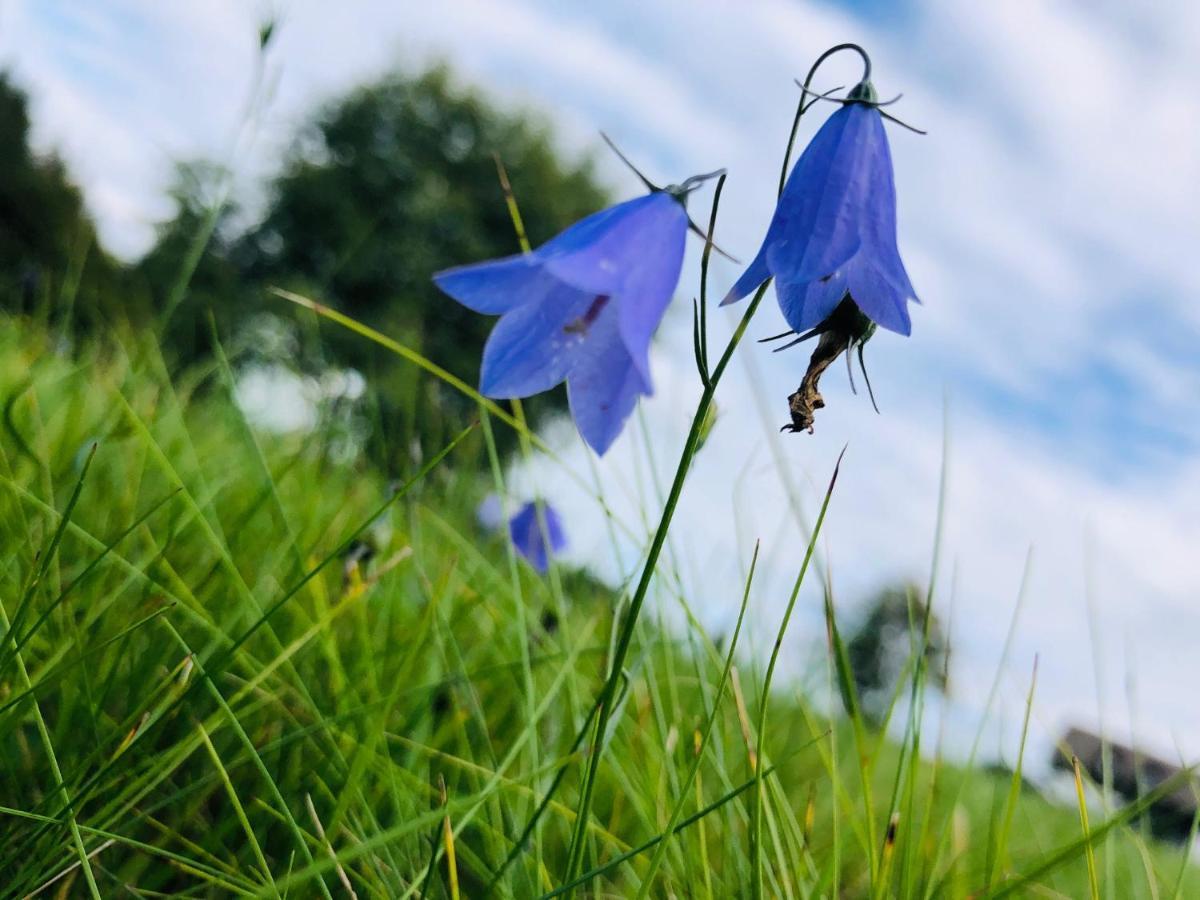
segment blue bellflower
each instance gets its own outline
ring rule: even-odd
[[[781,311],[792,330],[803,333],[822,325],[847,296],[873,323],[906,336],[912,333],[907,301],[918,301],[899,255],[896,240],[896,202],[892,158],[873,87],[866,80],[851,91],[842,107],[823,124],[795,165],[782,192],[761,249],[723,301],[722,306],[745,297],[773,275]]]
[[[501,317],[484,346],[480,392],[496,399],[523,398],[546,391],[566,381],[570,410],[582,437],[600,455],[614,442],[640,396],[652,394],[649,360],[649,344],[673,295],[680,274],[689,220],[684,205],[688,191],[710,176],[698,176],[678,185],[650,193],[585,217],[531,253],[449,269],[434,275],[438,288],[472,310]]]
[[[543,534],[535,502],[527,502],[509,521],[509,533],[515,549],[540,573],[546,573],[550,557],[564,550],[567,542],[560,518],[555,510],[547,504],[542,503],[542,513],[545,524],[545,533]]]

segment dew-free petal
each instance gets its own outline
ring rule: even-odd
[[[615,316],[606,316],[597,322],[597,329],[586,353],[581,355],[567,382],[569,403],[573,418],[580,433],[597,454],[603,455],[618,436],[641,395],[651,393],[650,383],[642,375],[618,333],[619,327]]]
[[[581,220],[537,250],[535,254],[549,272],[565,282],[588,292],[614,294],[633,287],[642,280],[637,270],[650,254],[644,250],[644,242],[656,239],[655,232],[667,223],[681,223],[686,232],[686,216],[680,203],[664,192],[654,192],[619,204]]]
[[[735,283],[721,302],[720,306],[725,306],[735,302],[754,292],[759,286],[771,276],[766,259],[766,242],[747,268]]]
[[[777,281],[776,288],[781,310],[789,326],[796,332],[803,332],[815,327],[829,316],[845,296],[847,289],[847,278],[843,272],[838,272],[826,279],[815,279],[806,283]]]
[[[548,504],[542,503],[542,514],[539,519],[537,504],[529,501],[514,515],[509,524],[510,537],[516,550],[538,571],[544,573],[547,569],[550,556],[566,548],[566,539],[559,514]],[[543,521],[546,527],[544,533],[542,527]]]
[[[871,161],[868,191],[869,202],[866,207],[863,225],[864,254],[872,258],[880,274],[893,284],[904,298],[919,302],[899,254],[897,243],[896,193],[890,147],[881,116],[873,125],[875,132],[875,154]]]
[[[554,286],[540,300],[523,304],[504,315],[494,328],[485,345],[481,369],[481,392],[487,396],[504,399],[527,397],[553,388],[566,378],[574,362],[573,352],[583,344],[589,332],[583,323],[590,312],[607,301],[555,281]]]
[[[798,161],[787,181],[765,243],[768,266],[777,278],[788,281],[805,282],[832,274],[858,251],[862,241],[859,229],[869,174],[864,164],[874,152],[874,135],[870,120],[880,117],[878,111],[858,104],[851,104],[840,109],[831,116],[814,137]]]
[[[847,271],[846,282],[851,297],[865,315],[880,326],[906,336],[911,335],[911,321],[907,308],[907,296],[877,266],[874,260],[869,257],[863,257],[852,262]]]
[[[682,266],[688,223],[682,204],[668,195],[661,193],[650,196],[655,201],[648,208],[643,227],[632,238],[637,249],[635,261],[625,268],[621,287],[616,296],[620,336],[647,386],[651,383],[649,360],[650,343],[673,297]]]
[[[543,298],[558,283],[544,272],[531,255],[522,254],[482,263],[460,266],[438,272],[432,278],[438,287],[466,307],[480,313],[498,315],[520,306]]]

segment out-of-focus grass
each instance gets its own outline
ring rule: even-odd
[[[221,358],[204,370],[171,373],[152,342],[131,337],[59,356],[50,338],[33,327],[6,320],[0,342],[0,896],[146,896],[539,896],[562,886],[590,714],[602,683],[622,594],[573,571],[538,579],[496,536],[479,531],[472,511],[504,469],[489,453],[489,431],[510,426],[488,416],[443,458],[412,459],[409,471],[383,474],[329,458],[321,431],[285,439],[257,434],[229,398],[229,371]],[[1124,824],[1108,835],[1098,806],[1089,811],[1092,854],[1085,852],[1079,810],[1056,807],[1004,777],[914,758],[915,727],[904,744],[881,736],[858,717],[829,719],[791,685],[776,683],[768,719],[761,712],[758,665],[726,670],[726,653],[695,625],[669,634],[648,619],[639,623],[602,757],[584,852],[584,895],[731,897],[748,894],[757,861],[766,897],[966,897],[1005,889],[1030,872],[1018,895],[1083,897],[1098,889],[1113,898],[1197,896],[1200,882],[1175,849],[1145,842]],[[563,783],[533,828],[525,827],[558,777]],[[353,565],[346,547],[361,539],[370,557]],[[755,842],[755,796],[761,796],[761,841]],[[755,760],[763,766],[761,795],[755,790]]]

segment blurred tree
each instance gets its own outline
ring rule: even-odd
[[[48,318],[54,313],[59,320],[90,327],[113,311],[102,308],[102,299],[116,294],[120,268],[97,245],[94,225],[86,212],[79,189],[71,182],[61,161],[55,155],[37,156],[30,147],[28,103],[25,94],[14,85],[8,75],[0,71],[0,309]]]
[[[152,296],[163,343],[177,359],[186,362],[208,360],[213,350],[211,314],[221,335],[228,336],[242,332],[247,313],[262,302],[260,290],[244,282],[244,273],[235,261],[233,250],[242,237],[235,227],[239,207],[227,199],[229,172],[222,167],[204,160],[177,164],[174,180],[167,192],[175,207],[175,217],[159,226],[155,244],[136,266]]]
[[[903,584],[882,589],[866,608],[865,614],[847,640],[847,654],[865,715],[878,721],[886,714],[893,695],[919,641],[926,613],[925,593],[915,585]],[[950,652],[948,641],[937,614],[931,614],[925,656],[927,670],[926,683],[945,693],[948,688],[947,668]]]
[[[429,277],[440,268],[519,252],[519,245],[499,182],[494,155],[501,157],[508,171],[530,239],[536,244],[607,202],[588,161],[573,167],[561,163],[545,126],[526,115],[499,112],[478,94],[454,86],[446,69],[440,67],[417,77],[391,75],[325,107],[299,135],[280,175],[272,182],[263,219],[238,239],[227,234],[223,217],[167,330],[173,351],[188,360],[207,354],[208,313],[213,311],[224,334],[246,334],[247,323],[265,311],[310,325],[311,319],[267,296],[264,288],[274,284],[314,297],[416,348],[469,383],[477,383],[480,351],[494,319],[468,311],[436,290]],[[390,463],[459,429],[474,412],[473,404],[364,338],[334,326],[321,325],[321,340],[299,340],[293,362],[308,373],[330,366],[354,367],[368,378],[374,454]],[[175,194],[178,213],[140,267],[156,290],[160,309],[169,302],[170,274],[186,257],[193,237],[209,224],[212,174],[193,168],[182,169]],[[562,391],[526,406],[532,416],[562,402]]]

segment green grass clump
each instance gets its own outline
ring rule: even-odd
[[[590,728],[627,595],[571,570],[540,579],[496,536],[479,531],[472,511],[503,471],[490,451],[502,422],[487,413],[441,455],[412,459],[407,471],[383,474],[331,453],[323,429],[285,439],[256,433],[231,400],[228,364],[173,373],[152,342],[127,336],[64,354],[37,328],[8,320],[0,337],[0,896],[225,896],[534,897],[562,887]],[[1200,896],[1200,883],[1178,851],[1145,840],[1123,821],[1109,830],[1094,802],[1085,842],[1078,811],[1052,805],[1004,776],[937,763],[915,753],[916,722],[904,743],[884,737],[857,716],[826,717],[827,703],[777,679],[766,718],[761,709],[762,669],[692,625],[667,632],[650,617],[641,619],[615,696],[583,844],[580,889],[586,896],[747,896],[757,867],[770,897],[966,897],[1009,889],[1023,895],[1118,898]],[[748,622],[756,616],[752,585],[740,600]],[[670,579],[661,579],[665,602],[681,602]],[[829,696],[837,696],[837,661],[830,663]]]

